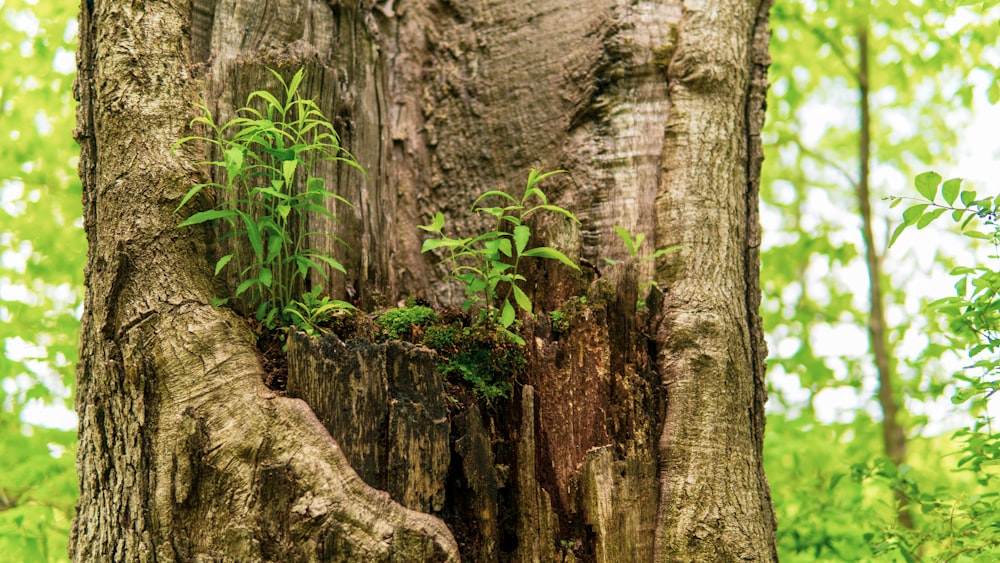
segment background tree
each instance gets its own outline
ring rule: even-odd
[[[757,198],[767,55],[767,2],[722,1],[703,4],[516,2],[473,4],[422,2],[377,5],[309,2],[274,4],[235,1],[147,2],[127,1],[84,4],[80,19],[78,142],[89,252],[77,399],[81,496],[70,549],[74,559],[233,557],[243,559],[448,559],[487,551],[525,560],[551,560],[556,553],[603,560],[774,559],[773,516],[761,460],[764,420],[763,340],[759,316]],[[517,185],[531,164],[568,170],[552,182],[550,198],[582,219],[580,230],[542,222],[532,230],[582,259],[625,258],[611,227],[649,233],[653,248],[683,243],[684,249],[643,272],[669,291],[652,293],[642,314],[635,313],[636,266],[610,270],[591,284],[556,264],[533,269],[526,286],[538,314],[553,310],[575,295],[588,297],[565,341],[554,338],[542,320],[524,319],[528,363],[565,366],[558,370],[527,370],[513,400],[487,419],[493,444],[509,444],[510,476],[491,465],[459,476],[485,476],[502,487],[496,523],[451,506],[417,512],[364,485],[305,403],[268,391],[253,335],[244,320],[209,303],[220,294],[212,279],[206,230],[178,230],[174,209],[201,176],[193,146],[172,154],[168,147],[185,134],[199,92],[222,122],[253,92],[273,83],[265,65],[288,74],[303,66],[309,78],[302,92],[315,99],[369,175],[365,178],[336,166],[313,171],[354,206],[333,209],[340,222],[319,226],[351,244],[326,290],[365,308],[412,294],[446,305],[458,296],[438,289],[444,273],[422,254],[415,227],[441,209],[462,235],[478,228],[460,212],[483,189]],[[558,362],[559,352],[595,352],[585,364]],[[455,524],[468,519],[476,529],[455,541]],[[637,500],[616,507],[625,492]]]
[[[895,250],[886,263],[886,245],[896,217],[878,200],[889,193],[904,192],[918,171],[952,160],[959,130],[969,117],[976,83],[986,86],[992,102],[997,83],[988,64],[996,37],[995,12],[986,8],[959,8],[947,2],[889,4],[880,2],[814,4],[793,2],[775,8],[775,86],[769,108],[775,116],[764,133],[775,159],[765,173],[765,213],[775,210],[764,257],[766,324],[775,343],[772,375],[792,374],[809,396],[805,402],[785,395],[788,385],[774,395],[782,409],[772,415],[772,470],[790,485],[776,502],[783,526],[779,538],[785,554],[802,553],[809,561],[822,554],[849,559],[872,557],[878,550],[902,548],[904,555],[913,557],[922,541],[941,549],[947,542],[930,532],[939,516],[926,509],[914,516],[904,506],[915,501],[904,486],[895,489],[900,524],[919,528],[909,545],[899,545],[893,520],[861,490],[848,485],[851,463],[872,464],[875,428],[881,431],[881,449],[905,474],[919,461],[926,490],[950,490],[940,476],[947,466],[927,462],[925,452],[907,459],[908,440],[919,450],[954,447],[946,440],[922,441],[920,433],[929,423],[926,406],[954,393],[954,378],[940,361],[953,347],[952,327],[936,312],[924,310],[917,293],[907,290],[907,280],[925,280],[952,259],[940,249]],[[794,451],[784,432],[804,429],[828,433],[834,442],[851,442],[819,452]],[[815,404],[834,401],[858,405],[843,410],[838,423],[819,429]],[[855,341],[860,334],[854,326],[869,332],[868,353],[845,353],[829,343]],[[883,530],[862,531],[849,522],[863,513]],[[861,268],[868,272],[868,301],[860,299]],[[793,57],[786,44],[817,53],[811,58]],[[839,526],[835,513],[847,519]],[[844,350],[861,348],[845,343]]]
[[[21,2],[2,2],[0,6],[0,55],[4,61],[0,89],[0,121],[3,131],[0,152],[0,385],[0,526],[0,557],[21,561],[51,561],[64,559],[77,486],[74,468],[75,432],[31,425],[51,421],[53,412],[65,411],[70,402],[77,354],[78,304],[82,294],[82,234],[79,223],[80,184],[75,175],[76,148],[71,139],[73,108],[70,92],[75,44],[75,11],[67,2],[43,3],[29,7]]]

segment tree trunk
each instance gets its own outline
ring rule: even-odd
[[[382,561],[651,561],[775,561],[773,510],[762,464],[765,351],[759,315],[759,225],[757,205],[767,58],[767,0],[649,2],[540,0],[350,2],[230,0],[96,0],[82,4],[77,98],[88,266],[77,396],[81,495],[70,548],[73,560]],[[351,244],[333,251],[348,273],[330,277],[326,291],[368,308],[412,295],[444,307],[463,299],[433,255],[421,255],[419,230],[439,209],[462,237],[481,227],[467,212],[475,196],[488,189],[519,187],[531,166],[568,171],[547,181],[549,200],[576,213],[582,224],[533,223],[533,244],[552,244],[591,266],[583,277],[558,264],[530,265],[526,286],[537,316],[522,319],[527,367],[510,400],[482,404],[444,388],[429,351],[406,344],[290,336],[287,397],[264,386],[262,360],[249,325],[234,311],[209,305],[226,290],[213,280],[208,230],[179,228],[175,207],[203,173],[191,163],[204,159],[188,144],[172,154],[171,143],[184,136],[200,94],[220,122],[229,119],[251,91],[275,86],[266,66],[287,75],[304,66],[303,95],[316,99],[368,176],[335,166],[313,171],[355,206],[335,208],[339,221],[311,225]],[[632,259],[614,233],[615,224],[651,237],[643,251],[681,243],[684,250],[652,262]],[[660,284],[637,310],[640,284],[652,278]],[[560,309],[569,328],[554,328],[546,313]]]

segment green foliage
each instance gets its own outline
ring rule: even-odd
[[[558,334],[566,333],[570,327],[570,321],[567,314],[560,310],[556,310],[549,313],[551,326],[553,333]]]
[[[322,288],[316,285],[310,292],[303,293],[301,300],[292,300],[290,304],[285,307],[283,318],[290,319],[292,325],[312,336],[325,331],[335,320],[348,314],[355,309],[350,303],[320,295]]]
[[[0,560],[42,562],[67,560],[66,546],[76,498],[75,429],[68,431],[39,427],[24,421],[72,426],[71,408],[85,258],[85,242],[81,218],[81,187],[76,171],[78,148],[72,137],[75,107],[72,92],[78,2],[0,0],[0,175],[0,469]]]
[[[543,179],[563,171],[542,172],[532,168],[524,191],[519,199],[499,190],[491,190],[480,195],[473,203],[473,211],[492,217],[494,229],[473,237],[455,239],[442,234],[445,221],[443,213],[438,212],[430,225],[422,225],[418,228],[439,236],[424,240],[422,253],[442,248],[447,254],[443,261],[452,264],[451,277],[464,284],[468,296],[462,308],[468,310],[471,305],[479,306],[486,319],[502,333],[516,342],[524,343],[520,337],[509,330],[516,320],[515,306],[532,315],[532,303],[517,283],[526,279],[518,271],[521,258],[530,257],[555,259],[572,268],[579,270],[577,265],[557,249],[546,246],[527,249],[532,230],[525,221],[536,212],[545,211],[565,216],[575,222],[579,222],[573,214],[558,206],[549,204],[545,193],[537,186]],[[499,200],[505,205],[490,207],[479,207],[480,202],[487,199]],[[529,201],[535,197],[540,203],[529,206]]]
[[[863,242],[857,227],[859,168],[859,27],[869,29],[872,191],[879,197],[924,167],[944,163],[953,155],[958,133],[970,115],[975,87],[970,77],[983,77],[990,98],[1000,91],[991,59],[998,38],[997,9],[984,6],[980,16],[951,2],[847,2],[792,0],[776,3],[771,11],[772,61],[764,137],[766,159],[761,186],[763,235],[762,259],[763,316],[771,353],[768,372],[771,390],[765,453],[778,521],[779,551],[782,561],[901,561],[914,554],[926,561],[946,560],[947,539],[936,528],[943,520],[913,500],[914,534],[904,542],[889,539],[900,531],[892,494],[902,485],[873,473],[851,472],[850,467],[885,467],[880,422],[866,413],[874,407],[872,356],[863,348],[831,355],[828,335],[834,330],[852,329],[863,338],[869,314],[857,274],[864,271]],[[958,326],[935,309],[921,315],[919,299],[903,290],[909,280],[928,276],[927,269],[907,254],[885,261],[882,284],[889,324],[889,345],[898,378],[894,383],[896,400],[907,407],[935,402],[955,384],[940,362],[963,337],[952,331]],[[937,441],[919,436],[927,416],[904,407],[896,419],[907,428],[910,472],[905,476],[920,482],[920,492],[956,499],[970,488],[943,456],[956,446],[944,437]],[[848,424],[822,422],[816,408],[834,394],[856,398],[856,407],[845,407],[840,420],[854,420]],[[876,248],[892,237],[886,221],[887,206],[873,205]],[[939,196],[950,205],[958,201],[962,191],[954,181]],[[932,221],[921,211],[910,211],[911,226]],[[952,560],[993,560],[997,558],[969,552]],[[937,264],[948,264],[947,248],[937,256]],[[921,179],[922,190],[935,182]]]
[[[30,434],[23,433],[18,422],[3,413],[0,417],[0,458],[5,460],[4,471],[0,481],[0,545],[2,549],[0,559],[7,561],[61,561],[66,559],[68,535],[77,495],[77,478],[73,461],[75,457],[75,437],[73,433],[47,429],[33,429]],[[50,447],[58,452],[58,456],[50,452]]]
[[[217,275],[232,261],[241,266],[240,281],[233,297],[247,296],[250,310],[256,310],[256,318],[271,329],[292,324],[315,327],[314,321],[352,307],[347,302],[321,299],[314,293],[296,302],[294,296],[312,271],[325,279],[329,276],[326,267],[343,272],[343,266],[329,253],[306,246],[309,235],[332,236],[324,233],[308,230],[310,215],[337,219],[323,204],[328,198],[350,205],[344,198],[326,189],[323,178],[310,175],[314,166],[321,161],[341,162],[363,171],[360,166],[340,145],[337,133],[313,100],[303,99],[297,91],[305,75],[301,68],[287,84],[278,72],[268,69],[283,87],[282,100],[265,90],[251,92],[236,118],[218,126],[206,105],[199,106],[205,114],[192,120],[192,126],[203,129],[205,134],[181,138],[176,145],[203,140],[217,151],[223,160],[200,162],[215,167],[223,181],[196,184],[182,199],[178,210],[204,189],[210,187],[228,194],[214,209],[197,212],[180,223],[180,227],[220,221],[226,225],[219,235],[220,240],[235,238],[232,252],[221,257],[214,268]],[[263,106],[263,111],[254,108],[255,101]]]
[[[644,233],[638,233],[634,235],[628,230],[616,224],[614,228],[629,254],[630,258],[640,264],[652,261],[683,249],[685,245],[676,245],[657,249],[653,252],[640,258],[640,250],[645,238]],[[640,294],[647,294],[649,287],[659,287],[654,279],[650,279],[640,284]],[[611,265],[615,265],[618,261],[604,257],[605,262]],[[640,299],[637,304],[638,308],[644,306],[645,301]]]
[[[994,560],[1000,557],[1000,495],[997,491],[998,475],[994,468],[1000,464],[1000,437],[993,431],[990,418],[986,415],[986,400],[1000,388],[1000,358],[996,353],[998,343],[1000,275],[993,268],[960,266],[950,272],[959,279],[955,286],[956,295],[931,302],[929,307],[949,318],[951,347],[965,346],[973,363],[954,376],[951,402],[957,405],[967,405],[973,415],[981,415],[975,424],[954,433],[951,437],[957,448],[951,483],[930,482],[906,464],[897,468],[887,460],[878,459],[853,465],[852,471],[856,479],[898,492],[920,514],[913,529],[885,524],[880,530],[867,533],[875,554],[899,554],[907,561],[950,561],[960,557],[978,560]],[[927,172],[916,176],[914,185],[921,198],[890,197],[893,207],[908,199],[916,202],[903,211],[902,222],[892,234],[893,243],[909,228],[923,229],[946,213],[966,237],[991,242],[996,260],[998,235],[997,210],[998,198],[979,198],[975,191],[962,188],[962,179],[943,181],[939,173]]]
[[[402,340],[411,336],[415,327],[421,327],[436,323],[440,320],[440,316],[430,307],[419,305],[413,305],[388,310],[379,315],[374,321],[379,330],[378,337],[383,340]]]
[[[477,396],[489,402],[502,398],[509,398],[513,380],[523,373],[526,362],[522,346],[514,342],[487,322],[470,327],[464,327],[456,323],[445,325],[431,325],[426,330],[422,344],[438,352],[441,357],[438,366],[440,372],[447,377],[456,377],[470,385]]]
[[[615,230],[628,252],[630,257],[641,264],[654,260],[682,249],[685,245],[675,245],[658,249],[651,253],[640,258],[640,250],[645,238],[644,233],[638,233],[634,235],[629,231],[621,226],[615,225]],[[604,261],[613,266],[617,261],[604,257]]]

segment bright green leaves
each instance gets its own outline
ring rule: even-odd
[[[938,187],[942,179],[940,175],[934,172],[926,172],[917,176],[914,183],[917,190],[924,198],[932,202],[936,196]]]
[[[521,253],[521,257],[536,257],[541,258],[554,259],[574,269],[579,270],[578,266],[561,252],[554,248],[550,247],[537,247]]]
[[[354,309],[353,305],[345,301],[332,299],[326,296],[320,295],[322,288],[316,285],[310,292],[304,293],[299,300],[292,300],[282,311],[283,319],[311,336],[323,331],[322,327],[330,325],[332,321],[345,315]]]
[[[958,178],[953,178],[945,182],[942,189],[942,196],[948,206],[953,205],[960,191],[962,180]]]
[[[962,190],[962,178],[949,179],[942,184],[940,175],[934,172],[926,172],[917,176],[914,183],[917,190],[924,200],[909,206],[902,214],[902,221],[893,232],[889,242],[890,247],[906,229],[915,226],[918,230],[924,228],[950,210],[953,222],[960,223],[963,235],[969,238],[992,241],[997,239],[997,233],[988,234],[974,228],[969,228],[971,221],[976,218],[983,220],[988,225],[994,225],[1000,210],[1000,197],[979,199],[976,192],[972,190]],[[890,196],[891,208],[910,198]],[[945,204],[935,203],[939,195]],[[956,200],[960,200],[962,207],[955,207]]]
[[[615,231],[628,251],[630,257],[637,260],[641,264],[681,250],[685,245],[675,245],[658,249],[652,253],[643,257],[639,257],[641,245],[645,240],[645,236],[642,232],[634,235],[629,231],[621,226],[615,225]],[[617,262],[611,259],[605,258],[605,262],[613,265]]]
[[[0,556],[0,560],[34,562],[65,561],[76,496],[75,429],[70,410],[78,345],[86,247],[81,219],[81,185],[75,168],[79,150],[71,134],[77,104],[72,99],[77,2],[5,0],[0,11],[0,127],[0,375]],[[70,432],[34,426],[39,423],[73,427]],[[54,457],[50,448],[64,452]]]
[[[615,225],[614,229],[624,244],[630,256],[634,258],[637,257],[639,248],[645,239],[645,235],[641,233],[636,234],[634,238],[631,232],[621,226]]]
[[[523,344],[523,340],[509,329],[516,322],[516,308],[532,314],[533,308],[530,299],[517,284],[525,279],[518,271],[521,258],[540,258],[554,260],[579,271],[578,266],[562,252],[550,246],[527,248],[531,237],[531,229],[523,220],[535,212],[548,211],[578,222],[572,213],[560,207],[548,203],[547,197],[538,184],[543,180],[562,171],[552,171],[545,173],[531,169],[523,195],[519,199],[501,190],[490,190],[477,197],[473,204],[474,211],[492,217],[494,221],[494,230],[472,237],[457,239],[446,236],[443,232],[445,217],[439,212],[435,214],[430,224],[417,227],[436,236],[425,240],[421,252],[440,250],[447,252],[443,261],[452,265],[451,276],[465,286],[467,298],[462,308],[478,305],[487,320],[496,323],[501,332],[514,341]],[[499,206],[484,207],[479,204],[488,200],[499,201]],[[539,200],[540,204],[528,205],[532,198]]]
[[[197,212],[179,223],[179,227],[210,223],[217,227],[220,242],[227,241],[232,250],[217,261],[214,272],[217,276],[232,262],[239,267],[239,281],[233,297],[245,297],[249,309],[270,329],[294,324],[310,331],[318,330],[315,323],[329,318],[335,311],[350,308],[349,304],[307,293],[299,301],[293,298],[312,271],[326,279],[330,270],[344,271],[343,265],[327,252],[307,247],[308,228],[310,217],[319,216],[337,220],[323,203],[330,199],[349,205],[346,199],[326,189],[323,178],[310,175],[315,165],[322,161],[336,161],[364,171],[351,155],[341,148],[337,134],[314,101],[302,98],[298,91],[305,72],[299,69],[287,84],[278,72],[268,69],[283,88],[280,98],[265,90],[254,91],[247,97],[247,105],[237,111],[239,116],[220,126],[216,124],[208,108],[202,104],[203,114],[191,122],[207,134],[181,138],[174,146],[201,140],[221,154],[223,161],[207,161],[200,163],[216,167],[224,178],[221,182],[196,184],[186,193],[178,206],[178,211],[205,187],[223,192],[222,202],[214,209]]]
[[[642,264],[681,250],[685,245],[675,245],[658,249],[652,253],[640,258],[640,251],[642,244],[645,240],[645,236],[642,232],[634,235],[628,230],[621,226],[615,225],[614,229],[625,247],[631,259],[636,260],[638,264]],[[659,287],[654,279],[650,279],[640,285],[640,292],[644,293],[648,291],[649,287]],[[604,258],[605,262],[611,265],[615,265],[618,261],[608,258]],[[640,299],[637,305],[642,306],[644,300]]]
[[[956,278],[955,295],[938,299],[929,304],[929,308],[945,317],[949,331],[947,336],[951,350],[964,346],[972,363],[954,375],[948,387],[955,390],[950,397],[953,404],[962,405],[979,418],[972,427],[959,430],[951,437],[960,448],[956,471],[968,471],[985,493],[970,495],[964,488],[959,492],[946,491],[922,492],[918,482],[901,474],[880,476],[888,485],[903,494],[913,505],[919,505],[924,521],[944,523],[941,531],[935,531],[925,524],[919,532],[932,531],[925,536],[904,533],[898,534],[899,545],[893,545],[911,561],[920,550],[941,560],[950,559],[959,554],[975,554],[978,560],[996,560],[1000,538],[995,515],[1000,514],[1000,496],[996,493],[998,473],[983,468],[1000,464],[1000,436],[992,429],[986,408],[987,400],[1000,389],[1000,361],[995,353],[1000,346],[1000,273],[994,268],[980,265],[952,267],[950,274]],[[923,228],[948,211],[964,236],[989,241],[995,250],[1000,239],[1000,225],[997,220],[1000,209],[1000,196],[980,198],[974,190],[962,190],[962,180],[956,178],[941,183],[941,176],[931,171],[915,177],[915,187],[923,199],[903,211],[903,221],[893,235],[893,240],[907,227]],[[927,552],[926,547],[947,546],[944,550]],[[893,205],[910,198],[894,197]],[[939,195],[944,204],[937,202]]]

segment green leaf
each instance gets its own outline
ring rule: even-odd
[[[653,253],[646,257],[641,260],[640,263],[644,263],[650,260],[654,260],[666,255],[671,254],[680,250],[684,248],[687,245],[673,245],[673,246],[662,248],[657,250]]]
[[[175,210],[175,212],[179,211],[191,198],[199,192],[205,187],[210,184],[197,184],[188,191],[183,198]]]
[[[232,210],[208,210],[196,213],[180,223],[178,227],[182,227],[199,224],[212,220],[224,218],[229,218],[237,214],[237,212]]]
[[[513,203],[518,204],[517,200],[512,196],[503,191],[497,190],[492,190],[485,192],[478,197],[476,199],[473,203],[473,209],[478,205],[480,201],[488,197],[494,196],[503,198]]]
[[[300,255],[295,255],[293,259],[296,265],[298,275],[304,279],[307,275],[310,268],[325,276],[325,273],[319,264],[308,257]]]
[[[234,255],[232,254],[228,254],[219,259],[216,265],[215,270],[215,274],[213,275],[218,275],[223,268],[227,265]]]
[[[962,203],[966,206],[970,206],[976,200],[977,194],[974,190],[966,190],[961,192],[960,197]]]
[[[343,265],[338,261],[331,257],[319,254],[312,256],[315,258],[325,263],[334,269],[346,275],[346,271]]]
[[[915,177],[915,185],[918,191],[923,197],[929,201],[933,201],[936,197],[938,185],[941,183],[942,177],[935,172],[925,172]]]
[[[503,306],[501,315],[499,321],[500,325],[505,328],[509,328],[513,323],[516,317],[516,313],[514,308],[508,300],[505,300]]]
[[[942,195],[948,206],[953,205],[959,193],[962,182],[962,178],[955,178],[945,181],[942,190]]]
[[[444,216],[442,212],[437,212],[433,218],[431,225],[418,225],[418,228],[427,231],[431,232],[440,233],[444,225],[445,221]]]
[[[268,105],[282,113],[284,112],[284,108],[272,94],[265,90],[259,90],[251,93],[248,97],[248,104],[255,98],[260,98],[266,101]]]
[[[524,257],[538,257],[558,260],[564,264],[578,271],[581,269],[573,262],[561,252],[551,247],[535,247],[537,248],[529,249],[520,255]]]
[[[488,242],[484,245],[489,255],[497,256],[501,253],[505,256],[511,257],[512,253],[512,248],[510,238],[499,238]]]
[[[300,68],[295,74],[290,82],[287,87],[287,92],[290,97],[297,92],[298,88],[304,77],[304,68]]]
[[[573,222],[580,223],[576,216],[569,211],[561,207],[554,205],[546,205],[537,206],[524,213],[524,217],[539,209],[542,209],[560,214],[572,220]]]
[[[629,230],[615,224],[614,229],[624,244],[630,256],[635,257],[637,250],[636,245]]]
[[[922,229],[936,219],[941,215],[949,209],[945,208],[936,208],[922,215],[918,221],[917,226],[918,230]]]
[[[515,242],[515,247],[518,255],[520,255],[524,252],[530,237],[530,228],[526,225],[519,225],[514,227],[513,232],[513,238]]]
[[[241,147],[234,147],[224,151],[224,159],[226,171],[230,178],[234,178],[238,176],[243,167],[244,159],[244,153]]]
[[[294,159],[282,161],[282,171],[285,184],[290,191],[293,184],[294,176],[298,165],[298,161]]]
[[[970,230],[962,233],[965,236],[969,238],[984,240],[991,240],[990,236],[978,231]]]
[[[266,287],[270,288],[272,283],[273,277],[272,271],[268,268],[261,268],[258,274],[258,281]]]
[[[567,172],[561,169],[543,173],[541,173],[541,170],[532,168],[529,173],[527,187],[530,188],[536,184],[551,176]]]
[[[471,239],[458,239],[442,238],[440,239],[426,239],[423,244],[421,251],[422,253],[439,248],[462,248]]]
[[[516,285],[512,283],[511,287],[513,295],[518,306],[529,314],[532,314],[532,303],[525,293]]]
[[[904,224],[911,225],[917,222],[926,208],[927,208],[929,204],[917,204],[911,206],[904,211],[903,216]]]
[[[251,287],[259,283],[259,281],[255,278],[251,278],[253,279],[248,279],[239,284],[235,293],[236,296],[239,296],[249,289]]]
[[[268,249],[266,258],[264,261],[265,264],[270,264],[275,260],[280,253],[283,246],[283,241],[281,237],[273,236],[268,239]]]
[[[263,250],[263,243],[261,233],[258,225],[248,214],[240,212],[236,212],[243,220],[247,230],[247,236],[258,262],[261,263],[264,261]]]

